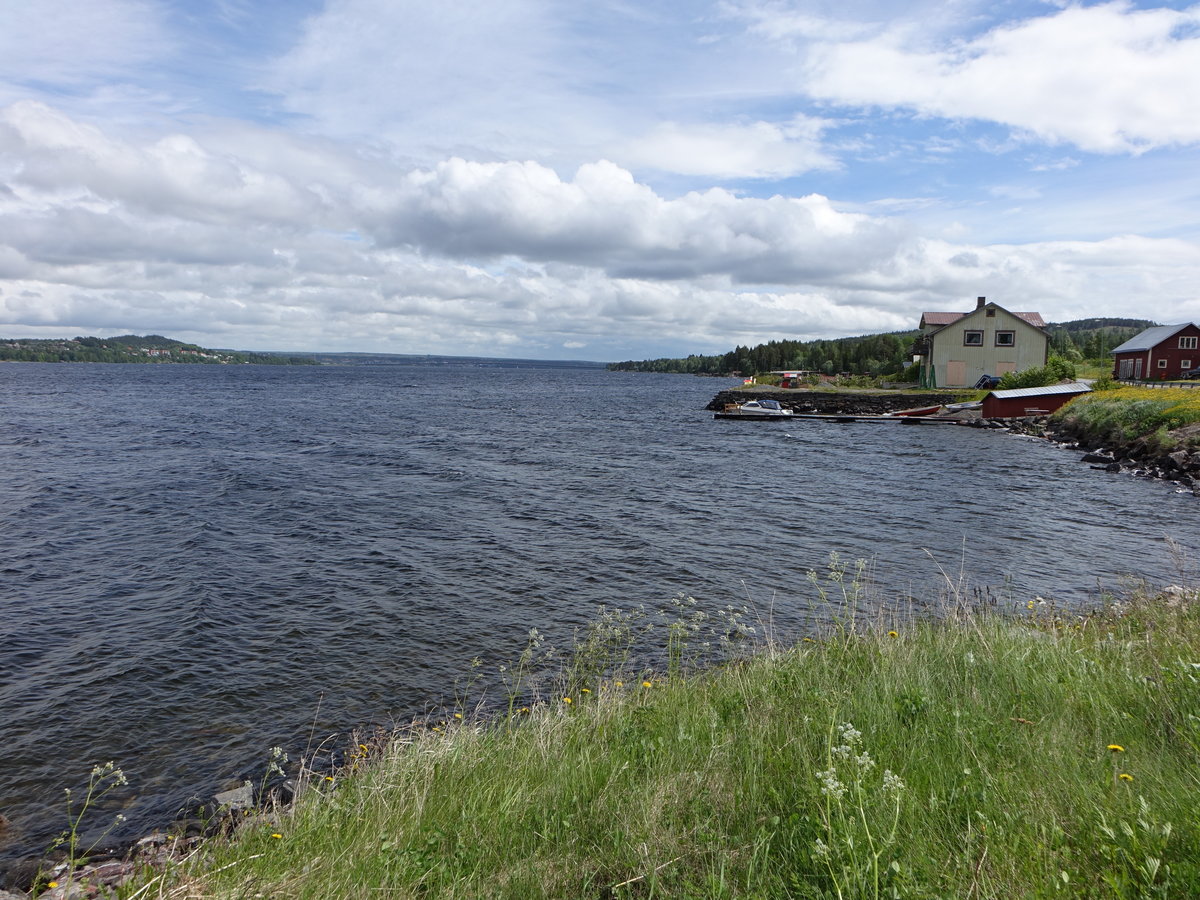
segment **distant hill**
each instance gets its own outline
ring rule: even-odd
[[[291,356],[206,348],[157,335],[138,336],[130,334],[110,338],[82,337],[54,339],[0,338],[0,361],[121,363],[144,364],[235,364],[314,365],[316,361],[309,357]]]
[[[608,365],[613,370],[719,375],[736,373],[746,375],[785,370],[819,371],[831,374],[843,372],[878,375],[899,375],[911,364],[912,346],[920,331],[914,330],[857,336],[830,340],[799,341],[781,340],[751,347],[739,346],[721,355],[691,355],[685,358],[619,362]],[[1155,323],[1148,320],[1125,318],[1091,318],[1051,324],[1046,327],[1053,353],[1083,359],[1105,359],[1111,349]]]

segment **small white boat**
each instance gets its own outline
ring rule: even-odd
[[[754,419],[758,420],[775,419],[791,417],[794,413],[789,409],[783,408],[778,401],[767,399],[754,399],[739,403],[727,403],[723,410],[715,413],[714,418]]]

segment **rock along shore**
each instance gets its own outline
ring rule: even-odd
[[[740,403],[752,399],[772,399],[796,413],[838,415],[880,415],[901,410],[956,402],[963,398],[954,394],[927,392],[890,392],[886,393],[843,391],[837,392],[774,388],[768,385],[752,389],[740,389],[720,391],[704,409],[718,412],[728,403]]]

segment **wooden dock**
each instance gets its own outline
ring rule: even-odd
[[[886,422],[897,422],[911,424],[942,424],[959,425],[964,424],[963,420],[948,417],[928,416],[872,415],[846,414],[806,414],[794,413],[785,420],[804,419],[846,424],[861,422],[873,423]]]

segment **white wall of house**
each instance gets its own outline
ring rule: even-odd
[[[971,387],[984,375],[998,376],[1044,365],[1048,357],[1048,337],[1045,332],[993,303],[987,304],[931,334],[930,360],[938,387]]]

